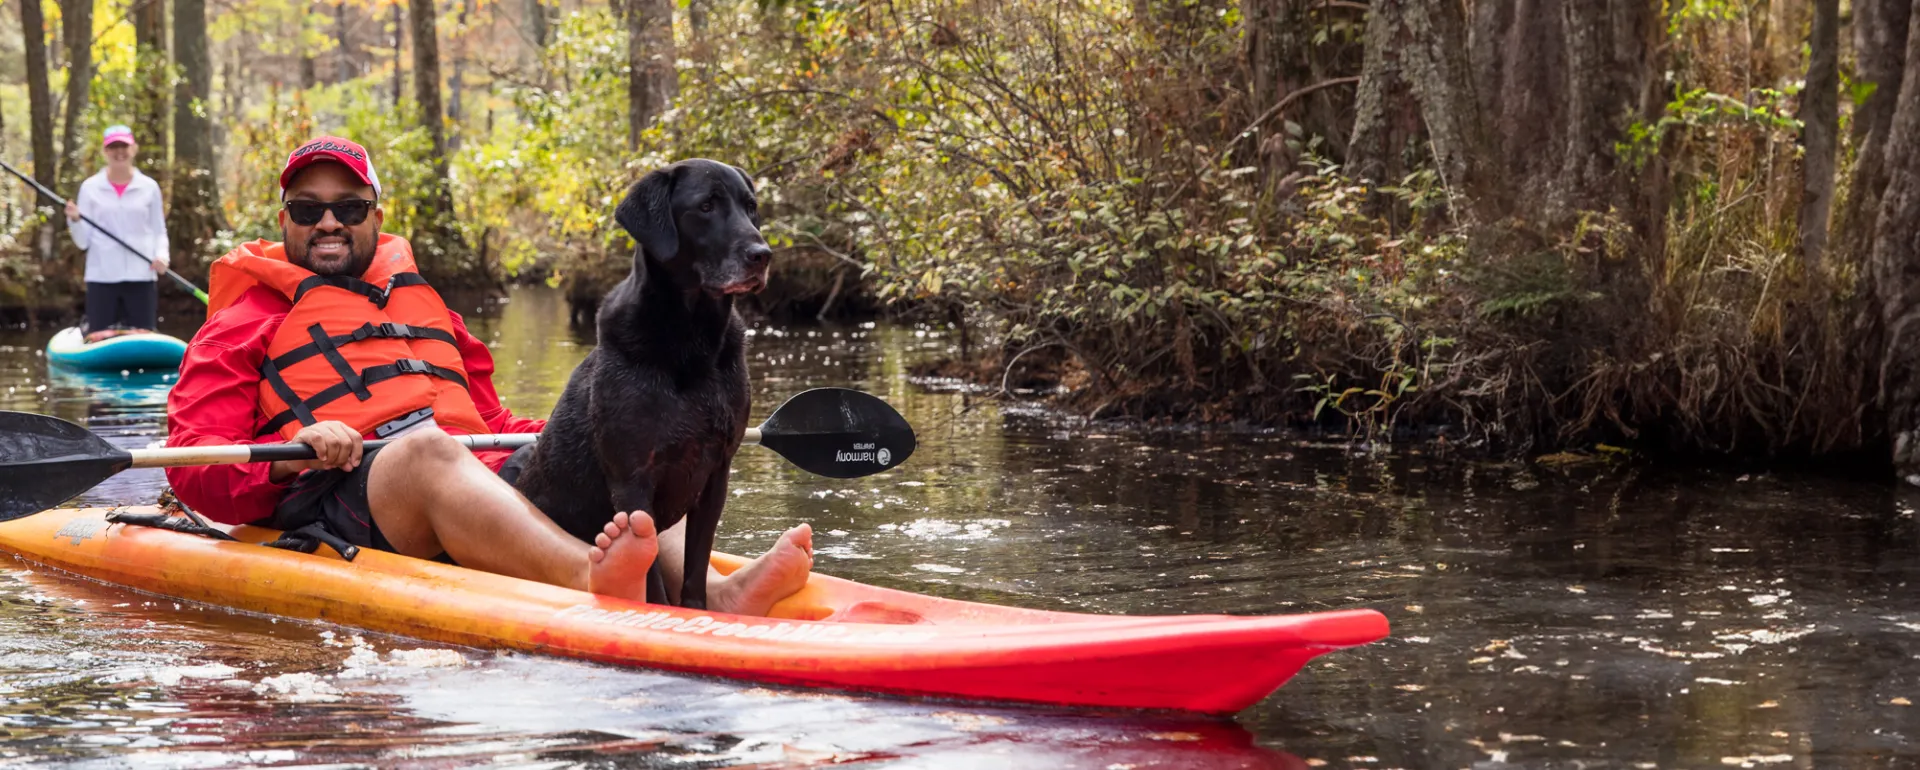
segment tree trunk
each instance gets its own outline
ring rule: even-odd
[[[1856,141],[1855,159],[1845,204],[1839,213],[1835,248],[1845,257],[1864,259],[1874,248],[1874,231],[1880,207],[1880,196],[1887,183],[1886,146],[1890,132],[1895,103],[1903,87],[1903,69],[1908,41],[1909,24],[1914,5],[1911,0],[1856,0],[1853,5],[1857,65],[1856,84],[1872,84],[1873,90],[1853,112],[1853,135]]]
[[[396,1],[393,6],[392,24],[393,28],[393,74],[391,92],[393,109],[399,110],[403,94],[403,48],[406,32],[404,23],[401,3]]]
[[[426,128],[430,142],[432,173],[425,190],[419,191],[413,242],[424,274],[442,281],[444,285],[473,283],[478,277],[455,228],[439,70],[435,0],[410,0],[413,38],[415,99],[419,123]]]
[[[1803,194],[1799,216],[1800,244],[1804,270],[1811,277],[1817,277],[1826,243],[1835,179],[1836,135],[1838,131],[1838,52],[1839,0],[1814,0],[1814,14],[1809,41],[1809,63],[1801,101],[1800,118],[1804,126]]]
[[[1404,147],[1387,124],[1393,100],[1403,94],[1412,98],[1425,125],[1435,165],[1445,184],[1468,202],[1467,210],[1455,213],[1473,217],[1498,196],[1498,190],[1490,183],[1485,132],[1473,86],[1466,45],[1466,25],[1462,6],[1453,0],[1376,0],[1368,14],[1366,56],[1358,98],[1352,152],[1360,176],[1386,185],[1400,181],[1384,170],[1392,165],[1385,156]]]
[[[48,71],[48,55],[45,17],[39,2],[24,0],[20,3],[30,118],[29,127],[34,179],[50,189],[57,185],[58,162],[55,155],[53,110]],[[43,270],[52,265],[52,227],[39,227],[36,242]],[[34,195],[35,205],[52,205]]]
[[[212,120],[208,117],[212,104],[212,67],[205,0],[174,0],[174,49],[182,71],[175,95],[175,173],[168,210],[167,226],[172,246],[191,257],[183,267],[198,268],[202,258],[210,257],[217,232],[228,227],[220,203]]]
[[[1595,0],[1566,0],[1563,6],[1568,79],[1567,86],[1568,100],[1565,125],[1566,146],[1559,187],[1556,191],[1557,207],[1564,215],[1579,211],[1605,210],[1614,182],[1614,131],[1609,129],[1622,116],[1610,109],[1622,101],[1614,88],[1616,81],[1612,73],[1613,34],[1611,20],[1606,3]]]
[[[467,61],[467,48],[468,24],[474,0],[461,0],[456,26],[459,37],[455,41],[453,56],[450,66],[447,118],[451,129],[448,136],[448,146],[451,151],[458,151],[461,146],[463,137],[463,93],[464,89],[463,74]]]
[[[1241,7],[1244,29],[1243,50],[1251,82],[1248,120],[1261,115],[1289,95],[1316,82],[1313,64],[1313,28],[1308,7],[1300,0],[1243,0]],[[1326,114],[1324,101],[1309,98],[1256,128],[1252,143],[1264,175],[1270,180],[1277,180],[1292,172],[1300,159],[1287,145],[1287,121],[1295,123],[1307,135],[1328,136],[1345,130],[1337,116]]]
[[[354,65],[354,56],[351,44],[350,31],[345,10],[346,0],[336,0],[334,8],[337,49],[336,76],[337,82],[346,82],[359,75],[358,70]]]
[[[85,142],[80,123],[90,102],[92,75],[91,45],[92,41],[92,0],[65,0],[62,5],[63,27],[68,63],[68,74],[61,160],[56,175],[63,189],[73,190],[81,172],[78,161]]]
[[[1550,188],[1564,166],[1567,64],[1564,46],[1563,0],[1514,0],[1512,19],[1503,27],[1487,30],[1484,44],[1476,39],[1473,47],[1500,50],[1498,73],[1483,73],[1477,85],[1493,96],[1483,95],[1505,176],[1512,181],[1511,191],[1516,201],[1532,201],[1519,213],[1530,221],[1543,221]],[[1497,4],[1491,0],[1476,4],[1476,9]]]
[[[536,52],[544,50],[548,44],[549,30],[545,6],[542,0],[525,0],[524,13],[524,21],[527,37],[532,41]]]
[[[1481,113],[1490,118],[1501,114],[1503,102],[1500,82],[1509,65],[1509,54],[1504,43],[1509,29],[1513,28],[1516,11],[1516,0],[1476,0],[1473,4],[1468,36],[1468,49]]]
[[[709,10],[708,5],[711,0],[688,0],[688,9],[690,26],[696,43],[705,41],[705,32],[709,24]]]
[[[643,131],[670,106],[677,92],[677,78],[672,30],[673,0],[628,0],[626,21],[629,38],[629,99],[629,147],[637,148]]]
[[[1878,402],[1884,412],[1896,470],[1901,478],[1920,486],[1920,29],[1915,29],[1920,13],[1910,15],[1903,77],[1886,141],[1885,154],[1888,183],[1882,196],[1875,229],[1875,241],[1868,267],[1870,299],[1877,312],[1880,385]]]
[[[167,156],[170,145],[168,138],[171,71],[165,34],[166,26],[166,0],[150,0],[135,5],[132,16],[136,42],[135,83],[130,126],[138,144],[147,149],[144,159],[144,167],[164,191],[169,189],[171,175]]]

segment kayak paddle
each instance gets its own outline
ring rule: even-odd
[[[34,187],[40,194],[52,200],[63,209],[68,201],[57,194],[3,161],[0,161],[0,167]],[[157,261],[147,256],[82,213],[80,219],[133,254],[153,264]],[[163,272],[204,304],[209,301],[208,295],[184,277],[169,268]]]
[[[126,450],[113,445],[79,425],[53,416],[0,410],[0,523],[52,508],[125,469],[233,464],[314,459],[314,449],[303,443],[224,445]],[[856,478],[881,472],[903,463],[917,446],[912,428],[899,413],[879,398],[857,391],[839,388],[819,388],[799,393],[780,406],[758,427],[746,429],[742,443],[765,446],[808,473],[834,478]],[[511,449],[534,443],[537,433],[456,436],[471,449]],[[365,441],[367,450],[384,446],[395,439]]]

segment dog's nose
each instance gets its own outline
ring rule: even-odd
[[[766,243],[756,243],[746,247],[743,254],[744,259],[753,267],[759,267],[767,264],[771,257],[771,249]]]

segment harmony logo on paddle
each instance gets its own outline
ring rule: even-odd
[[[835,462],[842,463],[870,462],[885,466],[889,465],[892,458],[891,453],[887,448],[877,448],[874,442],[855,443],[851,451],[835,450]]]
[[[555,619],[570,618],[603,625],[690,634],[790,642],[809,641],[831,641],[835,643],[870,644],[908,644],[930,641],[938,635],[930,630],[827,623],[796,623],[786,622],[751,624],[718,620],[709,615],[685,617],[662,611],[643,612],[634,610],[611,611],[584,605],[573,605],[555,613]]]

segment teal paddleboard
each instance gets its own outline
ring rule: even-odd
[[[157,370],[178,368],[188,345],[179,338],[155,332],[120,335],[89,344],[78,327],[70,327],[60,331],[49,341],[46,351],[49,361],[63,366],[85,370]]]

